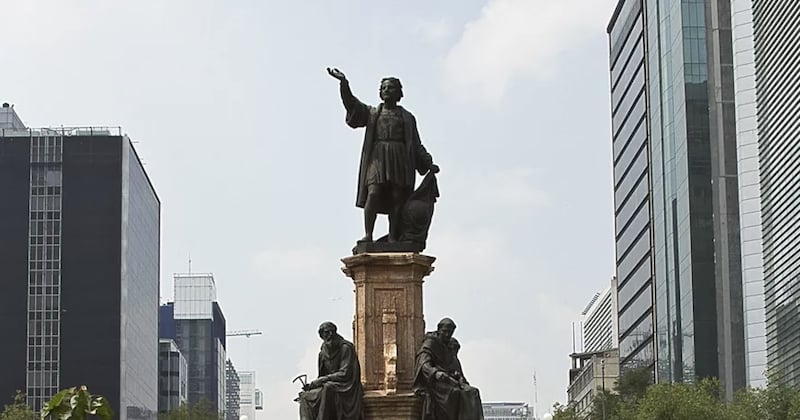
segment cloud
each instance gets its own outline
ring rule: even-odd
[[[438,19],[418,19],[411,27],[411,33],[421,37],[430,43],[437,44],[445,41],[453,34],[453,26],[449,19],[445,18],[440,18]]]
[[[466,24],[460,38],[447,54],[444,65],[446,88],[452,92],[474,91],[479,96],[491,101],[499,101],[513,79],[520,77],[549,78],[558,69],[558,53],[601,32],[613,9],[614,0],[490,0],[477,19]]]

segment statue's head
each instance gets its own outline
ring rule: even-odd
[[[319,326],[318,333],[321,339],[327,343],[331,341],[335,337],[337,333],[337,327],[333,322],[326,321]]]
[[[449,318],[445,317],[437,323],[437,331],[440,338],[442,338],[445,343],[449,343],[456,328],[456,326],[453,320]]]
[[[399,79],[394,77],[387,77],[382,79],[379,92],[380,98],[385,102],[391,102],[395,103],[400,101],[403,96],[402,85]]]

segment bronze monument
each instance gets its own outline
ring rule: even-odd
[[[433,203],[438,196],[435,175],[440,170],[421,142],[414,115],[397,104],[403,96],[402,86],[399,79],[392,77],[385,78],[381,81],[379,95],[383,102],[375,107],[364,104],[353,95],[346,77],[339,69],[327,68],[328,73],[339,81],[341,98],[346,111],[346,124],[352,128],[365,127],[358,179],[356,206],[364,209],[364,220],[365,236],[357,242],[354,254],[373,251],[408,252],[418,252],[425,248],[425,241],[433,212]],[[387,214],[389,221],[389,234],[373,242],[374,225],[378,214]],[[412,195],[415,183],[415,171],[427,176],[420,188]]]
[[[323,341],[318,358],[318,378],[308,383],[303,385],[303,390],[295,401],[300,403],[300,420],[363,420],[362,400],[363,394],[359,362],[353,344],[338,334],[336,325],[330,322],[325,322],[320,325],[318,332],[320,337]]]

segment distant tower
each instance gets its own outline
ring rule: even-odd
[[[226,401],[226,352],[225,319],[222,311],[216,300],[216,287],[212,273],[174,274],[174,291],[175,301],[161,306],[159,317],[159,334],[161,338],[170,338],[174,339],[182,353],[186,356],[189,368],[188,388],[188,404],[193,405],[205,399],[220,414],[224,414]]]

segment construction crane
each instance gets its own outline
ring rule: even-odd
[[[229,337],[234,336],[244,336],[247,338],[254,335],[263,335],[262,331],[258,330],[240,330],[236,331],[227,331],[225,335]]]

